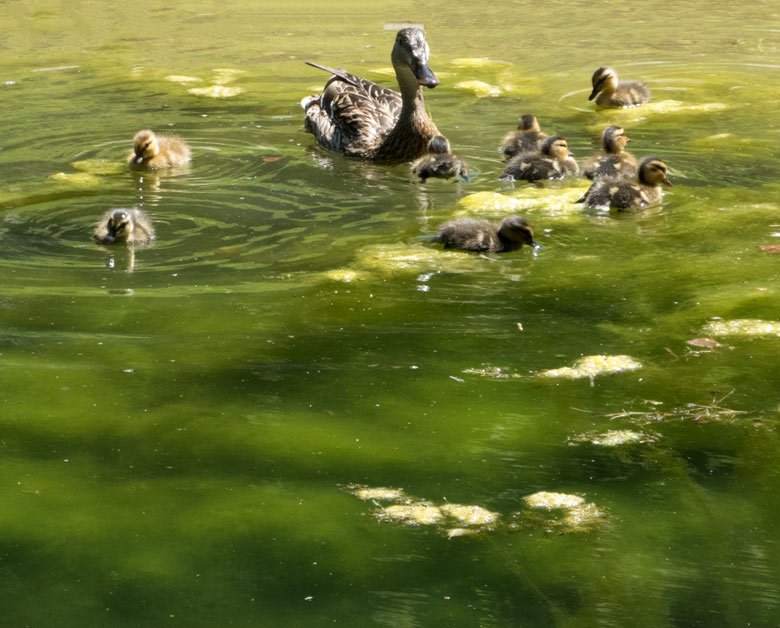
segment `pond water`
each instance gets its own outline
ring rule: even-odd
[[[19,0],[2,2],[0,101],[4,130],[0,145],[0,556],[1,614],[4,626],[627,626],[777,626],[780,622],[779,424],[780,256],[760,247],[780,244],[780,60],[778,3],[691,2],[668,6],[581,2],[455,4],[448,2],[330,3],[222,2],[104,4]],[[424,24],[440,86],[424,94],[432,117],[473,171],[469,182],[414,182],[406,166],[378,166],[327,155],[303,132],[299,101],[328,78],[303,60],[341,67],[392,87],[389,57],[396,29],[408,22]],[[581,178],[538,187],[498,182],[500,141],[522,113],[536,113],[544,129],[564,135],[578,158],[595,154],[604,126],[624,125],[634,154],[664,158],[673,183],[661,205],[633,215],[587,213],[572,203],[588,185]],[[542,248],[486,257],[437,251],[428,238],[442,221],[461,215],[498,220],[518,211],[532,223]],[[195,158],[187,169],[153,174],[128,173],[123,163],[136,130],[174,131],[190,143]],[[134,205],[150,213],[159,235],[155,245],[133,251],[95,246],[89,234],[106,209]],[[596,111],[587,100],[592,71],[606,63],[652,87],[652,104],[629,111]],[[567,504],[547,510],[528,497],[541,492],[566,493]],[[540,377],[539,371],[564,368],[577,377]],[[487,83],[494,96],[476,94],[472,81]]]

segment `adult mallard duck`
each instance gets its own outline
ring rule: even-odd
[[[190,149],[184,141],[174,135],[157,135],[152,131],[147,129],[139,131],[135,134],[133,142],[134,146],[133,152],[128,155],[127,162],[132,167],[155,169],[182,165],[190,161],[191,157]]]
[[[434,242],[443,243],[445,249],[458,249],[475,252],[490,253],[506,252],[518,249],[525,245],[536,247],[539,246],[534,239],[533,230],[526,220],[519,216],[508,216],[497,226],[487,221],[468,218],[457,219],[443,223],[438,229],[433,239]]]
[[[589,97],[591,101],[595,99],[597,105],[603,107],[619,108],[634,107],[647,103],[650,99],[650,90],[642,81],[618,81],[618,74],[612,67],[604,66],[597,69],[592,76],[592,83],[593,89]]]
[[[660,201],[663,195],[660,184],[673,185],[667,180],[668,169],[665,163],[656,157],[646,157],[640,162],[637,181],[615,180],[604,179],[594,182],[582,198],[578,199],[576,203],[584,203],[586,207],[594,209],[638,209]]]
[[[561,179],[568,175],[576,174],[579,170],[577,163],[573,158],[573,154],[569,152],[568,145],[564,138],[557,136],[551,136],[544,141],[540,152],[528,152],[518,154],[509,161],[500,179],[506,181],[520,180],[533,181],[551,179]]]
[[[420,177],[422,184],[431,177],[447,179],[458,177],[468,181],[468,170],[466,162],[450,152],[450,144],[444,136],[435,136],[429,144],[429,153],[418,159],[411,165],[411,171],[414,176]]]
[[[400,163],[418,158],[427,152],[430,138],[441,134],[426,112],[421,86],[432,88],[440,83],[428,66],[429,48],[421,28],[411,27],[398,31],[391,57],[400,89],[399,93],[337,68],[337,70],[309,62],[308,64],[334,74],[327,82],[321,95],[308,96],[300,102],[305,112],[305,129],[314,134],[317,142],[326,150],[346,156],[370,160]]]
[[[98,243],[105,244],[117,243],[130,244],[138,244],[148,242],[154,239],[155,231],[150,219],[145,212],[136,208],[118,208],[106,212],[95,227],[93,237]]]
[[[519,118],[517,130],[511,132],[506,135],[502,144],[501,150],[506,157],[510,158],[520,153],[525,152],[540,151],[542,142],[549,136],[540,130],[539,122],[535,116],[531,114],[525,114]]]
[[[637,174],[637,162],[635,157],[623,149],[630,140],[622,127],[614,126],[608,126],[603,133],[602,140],[603,153],[592,157],[583,164],[583,173],[588,179],[595,180],[611,178],[622,178],[631,179]]]

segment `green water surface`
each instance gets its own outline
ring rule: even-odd
[[[0,1],[0,360],[0,624],[4,627],[310,626],[465,627],[703,627],[780,625],[779,337],[777,333],[712,335],[712,320],[780,322],[780,257],[759,247],[780,243],[780,8],[775,2],[733,3],[494,2],[488,5],[444,2],[132,2]],[[405,166],[387,167],[349,161],[321,152],[303,130],[299,101],[328,79],[303,60],[341,67],[392,87],[389,56],[396,29],[408,23],[424,24],[440,86],[425,95],[433,119],[472,169],[470,181],[416,183]],[[588,187],[581,179],[544,186],[501,183],[500,141],[523,113],[535,113],[546,131],[564,135],[578,158],[595,154],[605,125],[624,125],[634,155],[664,158],[673,183],[660,206],[635,214],[587,213],[569,201]],[[543,248],[487,257],[437,252],[428,239],[442,221],[465,214],[497,221],[515,209],[478,209],[463,200],[479,191],[519,198]],[[499,515],[498,523],[450,539],[452,524],[412,525],[376,516],[388,502],[359,500],[354,486],[402,488],[411,500],[479,506]],[[177,132],[193,147],[193,164],[176,172],[130,173],[122,164],[136,130]],[[150,213],[158,231],[155,246],[134,251],[93,245],[90,230],[105,210],[133,204]],[[587,100],[592,72],[605,63],[651,86],[653,103],[631,111],[596,111]],[[534,373],[598,354],[629,356],[643,365],[636,371],[578,379],[540,378]],[[563,511],[533,511],[522,498],[540,490],[581,496],[601,514],[583,526],[563,525]],[[643,441],[610,448],[587,440],[609,430],[633,430]],[[470,80],[498,87],[498,96],[481,97],[461,85]],[[231,97],[213,99],[187,90],[214,87],[236,89]],[[714,348],[686,344],[704,336],[719,342]]]

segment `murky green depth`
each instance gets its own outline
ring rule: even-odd
[[[0,454],[0,614],[2,626],[422,626],[636,627],[776,626],[780,623],[779,428],[780,256],[766,248],[780,243],[778,6],[699,2],[639,8],[605,2],[490,5],[414,4],[319,3],[205,2],[119,5],[28,0],[1,2],[0,67]],[[299,101],[328,78],[302,60],[342,67],[392,87],[389,58],[395,29],[406,20],[424,24],[441,85],[425,95],[432,117],[473,171],[469,182],[414,182],[406,169],[351,162],[320,152],[303,129]],[[624,125],[635,156],[658,155],[670,166],[672,183],[661,206],[633,215],[588,214],[571,202],[588,186],[579,179],[538,188],[500,183],[499,144],[521,113],[536,113],[544,130],[564,135],[579,159],[595,153],[604,126]],[[488,257],[439,252],[428,241],[438,224],[461,214],[495,220],[519,211],[533,225],[542,249]],[[123,166],[135,130],[177,132],[193,147],[194,163],[178,172],[138,175]],[[140,205],[155,221],[159,241],[135,252],[93,245],[90,229],[105,210]],[[592,71],[606,63],[652,87],[652,104],[632,111],[596,112],[587,101]],[[596,356],[626,356],[640,367],[607,375],[576,361]],[[529,496],[544,491],[582,499],[583,510],[535,508]],[[521,210],[475,202],[471,195],[490,191],[519,200]],[[361,487],[402,489],[405,497],[390,501]],[[541,377],[539,371],[572,367],[581,378]]]

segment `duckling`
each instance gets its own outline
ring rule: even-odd
[[[602,134],[602,145],[604,153],[587,160],[583,166],[583,174],[590,180],[623,178],[630,179],[636,175],[637,169],[637,162],[635,157],[630,153],[624,150],[625,145],[630,141],[623,128],[616,126],[608,126]]]
[[[154,169],[182,165],[191,160],[191,152],[186,143],[178,137],[170,135],[156,135],[152,130],[141,130],[134,135],[134,151],[128,155],[127,161],[129,166],[134,167]]]
[[[592,76],[593,89],[588,100],[595,100],[596,104],[602,107],[619,108],[634,107],[647,103],[650,99],[650,90],[642,81],[624,81],[618,82],[618,74],[612,67],[604,66],[597,69]]]
[[[519,216],[508,216],[497,226],[487,221],[465,218],[445,222],[438,229],[432,241],[442,243],[445,249],[458,249],[475,252],[490,253],[507,252],[521,248],[524,244],[535,247],[539,246],[534,239],[533,230],[526,220]]]
[[[660,184],[672,185],[667,178],[668,169],[665,163],[656,157],[646,157],[640,162],[637,181],[617,180],[601,180],[594,182],[582,198],[575,202],[584,203],[586,207],[596,209],[637,209],[660,201],[663,195]]]
[[[426,182],[427,178],[432,177],[447,179],[459,176],[464,180],[468,180],[467,163],[450,152],[450,144],[446,138],[440,135],[433,138],[429,145],[429,154],[418,159],[412,164],[411,171],[414,176],[419,176],[422,183]]]
[[[398,31],[391,56],[401,94],[365,79],[348,73],[342,69],[334,69],[307,61],[312,66],[332,73],[321,94],[308,96],[300,101],[305,113],[304,129],[313,134],[318,144],[328,151],[349,157],[394,163],[401,163],[421,157],[427,152],[430,138],[440,133],[425,109],[422,87],[433,88],[439,84],[439,80],[429,67],[429,47],[422,29],[413,26]]]
[[[549,136],[540,130],[539,122],[535,116],[531,114],[525,114],[519,118],[518,125],[518,130],[508,133],[504,138],[501,150],[508,159],[522,152],[536,152],[540,150],[542,142]]]
[[[118,208],[106,212],[95,227],[93,237],[98,243],[107,244],[113,243],[134,244],[149,242],[155,238],[155,231],[150,219],[146,213],[136,208]]]
[[[544,140],[540,152],[527,152],[518,154],[509,161],[500,179],[505,181],[520,180],[533,181],[549,179],[561,179],[568,175],[577,174],[579,170],[577,163],[573,158],[573,153],[569,152],[568,145],[564,138],[557,136],[551,136]]]

